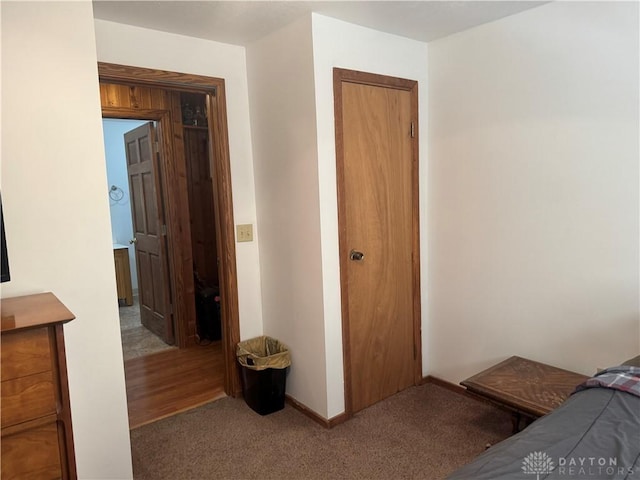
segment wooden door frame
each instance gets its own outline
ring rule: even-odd
[[[412,145],[412,276],[413,295],[414,384],[419,384],[422,380],[421,313],[420,278],[419,186],[418,103],[418,82],[416,81],[370,73],[339,68],[333,68],[333,75],[335,129],[338,217],[338,224],[340,263],[340,277],[343,347],[345,407],[345,415],[350,418],[353,414],[352,380],[348,298],[348,280],[347,275],[349,247],[346,243],[346,207],[344,141],[342,97],[342,82],[396,89],[411,92],[411,113],[414,130]]]
[[[151,87],[167,91],[186,91],[205,94],[207,101],[210,154],[214,186],[214,206],[219,264],[223,353],[224,357],[224,388],[227,395],[238,396],[241,391],[239,375],[236,365],[235,348],[240,339],[236,257],[226,103],[224,79],[204,76],[98,62],[99,82]],[[181,125],[181,119],[168,110],[150,110],[103,106],[103,117],[155,119],[159,120],[163,152],[163,179],[166,195],[167,233],[169,248],[174,320],[176,337],[181,348],[188,346],[187,320],[189,315],[195,317],[195,306],[189,295],[194,293],[193,278],[192,252],[189,223],[183,220],[189,217],[189,209],[186,197],[186,178],[180,173],[185,170],[184,155],[176,155],[173,139],[176,133],[173,125]],[[175,181],[166,181],[169,177]]]

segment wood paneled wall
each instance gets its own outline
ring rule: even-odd
[[[171,92],[167,90],[143,86],[135,86],[107,83],[100,83],[100,89],[101,103],[103,107],[131,108],[136,109],[163,110],[170,110],[171,104]]]

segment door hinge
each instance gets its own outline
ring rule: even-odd
[[[162,224],[161,227],[161,234],[164,236],[168,235],[167,234],[167,229],[166,224]]]
[[[411,126],[410,130],[411,138],[415,138],[415,126],[414,122],[411,122]]]
[[[156,141],[154,141],[154,153],[159,154],[159,143],[156,139]]]

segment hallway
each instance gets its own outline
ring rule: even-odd
[[[125,371],[127,400],[129,415],[129,428],[133,429],[155,421],[202,405],[225,396],[224,387],[224,371],[222,347],[221,342],[215,342],[205,346],[196,346],[184,349],[175,348],[145,356],[125,360]]]
[[[121,335],[123,350],[123,357],[125,361],[131,359],[171,349],[176,349],[176,347],[167,344],[156,335],[141,324],[140,315],[139,297],[135,294],[132,306],[122,305],[119,307],[119,311]]]

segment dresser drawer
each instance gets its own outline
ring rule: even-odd
[[[0,395],[2,407],[0,411],[1,423],[2,428],[56,413],[55,389],[51,371],[2,382]]]
[[[26,330],[17,332],[3,333],[0,339],[1,345],[0,358],[1,380],[4,381],[47,371],[52,370],[50,344],[48,329],[44,328]]]
[[[2,467],[1,480],[44,479],[59,479],[63,477],[58,438],[58,429],[54,418],[51,422],[9,435],[3,435],[2,440],[1,461]]]

